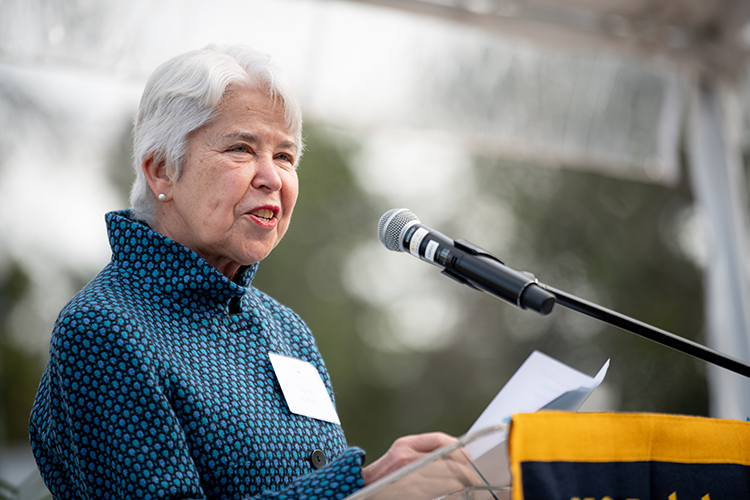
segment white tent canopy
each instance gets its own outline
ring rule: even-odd
[[[556,47],[615,50],[624,53],[648,57],[661,56],[673,62],[725,75],[736,76],[744,69],[743,62],[746,56],[746,26],[750,13],[750,5],[740,0],[351,0],[370,4],[390,7],[425,15],[443,18],[498,32],[508,36],[517,36]]]

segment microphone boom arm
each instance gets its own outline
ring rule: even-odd
[[[689,340],[613,311],[576,297],[572,295],[543,284],[539,283],[540,287],[554,295],[558,304],[606,323],[696,358],[750,378],[750,365],[744,362]]]

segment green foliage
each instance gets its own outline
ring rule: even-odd
[[[679,214],[693,204],[685,178],[674,188],[615,179],[595,174],[514,165],[507,162],[485,161],[478,168],[482,186],[510,203],[519,223],[512,266],[534,270],[540,281],[694,341],[703,342],[702,280],[700,270],[685,255],[676,239]],[[670,412],[705,415],[707,411],[707,393],[704,364],[685,355],[617,329],[602,325],[593,333],[576,338],[567,318],[577,313],[562,311],[558,305],[543,335],[521,341],[575,366],[586,366],[588,359],[600,364],[603,357],[613,358],[608,380],[619,392],[619,410]]]
[[[133,125],[130,119],[119,124],[120,130],[108,156],[108,161],[104,166],[107,177],[111,184],[115,189],[121,203],[123,207],[128,206],[130,190],[135,179],[135,175],[132,164],[133,153],[132,134]]]
[[[462,435],[532,350],[537,349],[592,375],[608,357],[613,360],[607,381],[614,395],[614,410],[707,414],[707,393],[703,363],[558,306],[551,316],[539,317],[447,280],[440,285],[452,293],[463,314],[451,346],[431,352],[389,352],[368,347],[358,335],[359,325],[369,317],[388,314],[349,296],[342,283],[342,271],[348,254],[357,244],[373,240],[378,216],[376,201],[362,193],[354,181],[349,161],[357,144],[343,144],[318,127],[308,127],[308,151],[300,171],[301,193],[290,230],[282,243],[262,264],[254,284],[295,309],[312,328],[333,379],[339,413],[350,442],[364,447],[372,459],[378,456],[400,435],[437,430]],[[481,190],[476,199],[488,197],[505,202],[515,219],[516,232],[506,255],[497,255],[513,268],[533,271],[543,282],[690,339],[701,341],[703,325],[700,271],[680,251],[674,239],[677,214],[692,203],[685,183],[673,188],[612,179],[603,176],[478,159],[475,170]],[[472,213],[476,200],[468,200],[444,231],[454,237],[462,237],[463,220]],[[413,373],[408,383],[386,383],[382,372],[405,373]],[[490,221],[487,232],[504,230]]]
[[[36,356],[21,349],[13,343],[9,336],[9,320],[11,312],[24,298],[30,287],[29,278],[21,266],[15,260],[7,264],[6,270],[0,277],[0,408],[4,409],[0,419],[0,442],[26,442],[28,438],[28,417],[41,373],[41,362]]]

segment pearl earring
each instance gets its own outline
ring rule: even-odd
[[[164,193],[160,193],[162,194],[159,194],[157,198],[158,198],[159,201],[164,202],[166,199],[166,195]]]

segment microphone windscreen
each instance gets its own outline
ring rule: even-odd
[[[388,249],[394,251],[404,251],[401,244],[401,234],[404,228],[414,222],[419,223],[417,216],[407,209],[403,208],[395,208],[386,212],[380,219],[378,227],[378,235],[381,242]]]

